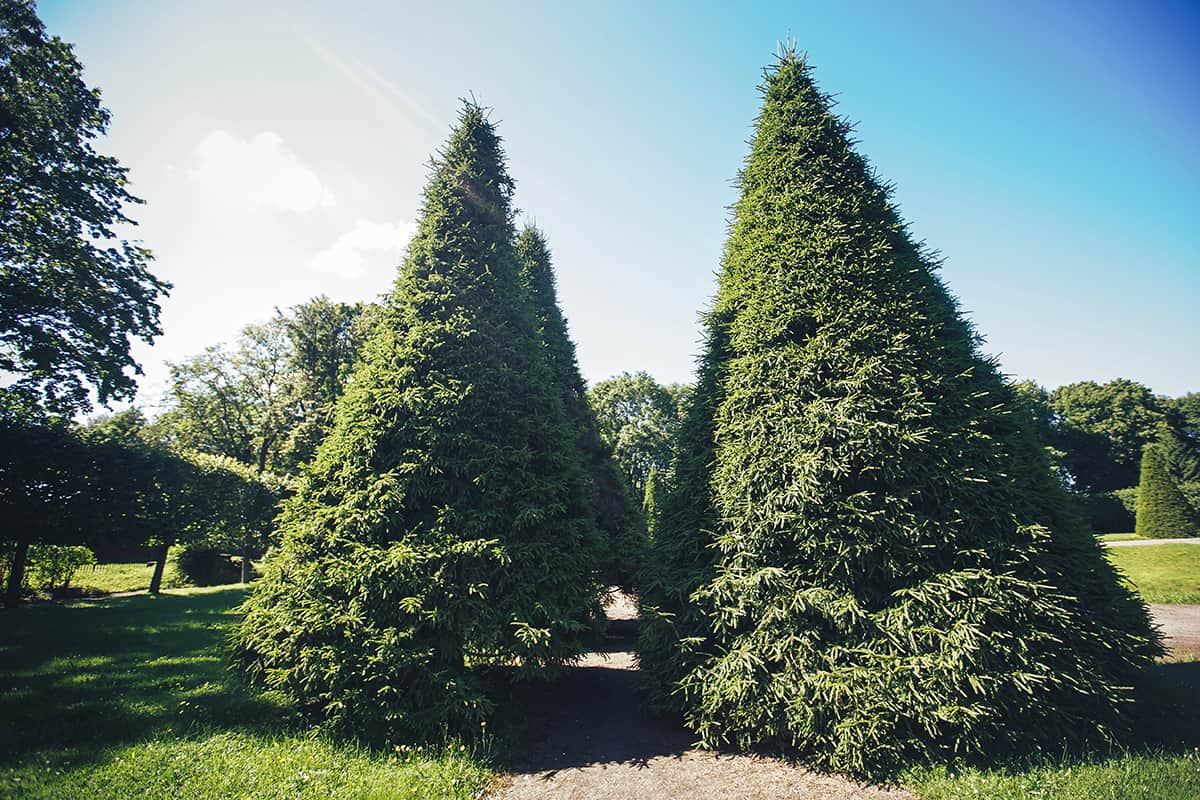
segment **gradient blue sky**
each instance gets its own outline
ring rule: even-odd
[[[689,380],[697,347],[697,314],[712,294],[738,171],[759,101],[756,85],[779,40],[790,34],[809,55],[821,87],[839,98],[839,112],[856,122],[860,147],[895,191],[912,231],[945,256],[944,277],[1008,374],[1053,386],[1084,379],[1133,378],[1169,396],[1200,389],[1200,27],[1200,7],[1193,3],[757,3],[644,3],[160,2],[43,2],[38,7],[50,30],[75,44],[90,83],[100,86],[115,119],[105,147],[132,168],[140,236],[157,254],[156,272],[176,284],[163,312],[165,337],[138,352],[147,372],[142,400],[153,403],[165,376],[164,360],[177,360],[233,335],[242,326],[323,291],[340,299],[369,299],[388,286],[418,207],[429,155],[445,139],[460,97],[473,93],[501,124],[521,210],[544,228],[554,252],[562,301],[588,381],[643,368],[664,381]]]

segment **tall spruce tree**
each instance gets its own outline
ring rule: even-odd
[[[1071,511],[1019,406],[936,274],[936,259],[911,240],[885,188],[852,145],[849,128],[814,85],[806,61],[789,48],[766,74],[763,105],[740,185],[697,385],[641,582],[646,613],[640,656],[659,701],[674,699],[705,745],[774,746],[806,754],[822,767],[857,774],[881,774],[912,761],[1045,744],[1120,729],[1135,675],[1161,650],[1143,605],[1122,587],[1096,542]]]
[[[569,336],[566,320],[558,303],[555,277],[550,252],[543,234],[536,227],[527,224],[517,236],[516,247],[524,284],[534,307],[543,344],[554,382],[560,392],[568,422],[575,432],[575,442],[590,481],[591,506],[597,523],[606,540],[606,552],[601,572],[604,583],[630,589],[645,546],[644,527],[610,451],[601,440],[595,415],[588,403],[586,385],[578,367],[575,347]]]
[[[1168,460],[1164,452],[1165,443],[1147,445],[1143,453],[1137,497],[1136,532],[1138,536],[1149,538],[1180,538],[1194,536],[1200,531],[1194,512],[1171,472]]]
[[[577,657],[600,614],[596,566],[603,546],[587,503],[586,479],[556,383],[538,335],[536,316],[522,285],[513,240],[510,200],[514,185],[506,172],[500,140],[481,107],[467,104],[445,149],[434,160],[418,228],[394,287],[336,412],[334,426],[281,518],[282,543],[267,563],[235,637],[235,658],[252,679],[286,694],[357,736],[373,739],[424,738],[475,731],[494,705],[489,680],[494,674],[532,673]]]

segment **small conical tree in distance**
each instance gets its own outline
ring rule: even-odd
[[[1150,444],[1143,451],[1137,498],[1136,535],[1147,538],[1182,538],[1196,535],[1198,527],[1189,503],[1171,475],[1160,444]]]
[[[467,104],[445,149],[434,159],[417,230],[394,287],[336,412],[334,425],[281,517],[282,542],[268,561],[234,637],[235,660],[252,679],[327,717],[335,726],[366,740],[424,739],[476,732],[494,705],[490,677],[564,663],[580,654],[599,617],[601,589],[596,572],[602,544],[588,508],[586,478],[540,341],[535,314],[520,280],[510,208],[513,184],[506,171],[500,140],[482,108]]]
[[[800,752],[822,767],[854,774],[884,774],[916,761],[1046,745],[1122,728],[1136,674],[1160,649],[1144,606],[1121,585],[1096,541],[1073,514],[1012,394],[936,275],[934,260],[910,239],[888,195],[849,140],[849,129],[814,85],[804,59],[788,49],[766,74],[763,106],[744,168],[695,394],[641,581],[646,612],[640,658],[660,699],[677,699],[688,723],[706,745],[769,746]]]
[[[647,475],[643,496],[642,512],[648,536],[652,536],[657,510],[658,501],[656,496],[660,490],[658,486],[659,481],[656,467],[652,466]]]
[[[522,272],[522,278],[538,319],[539,329],[555,385],[559,388],[568,421],[575,433],[575,439],[582,462],[591,482],[591,504],[596,521],[606,540],[606,551],[601,568],[602,579],[608,585],[617,585],[629,590],[645,547],[644,528],[617,466],[600,437],[595,415],[587,401],[586,385],[578,367],[575,347],[569,336],[566,320],[558,303],[556,284],[551,255],[544,236],[533,224],[527,224],[517,236],[516,249]]]

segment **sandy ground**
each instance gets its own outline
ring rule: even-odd
[[[633,648],[636,633],[636,607],[624,595],[617,595],[606,610],[612,622],[607,646],[590,655],[557,684],[529,704],[529,741],[521,759],[492,796],[498,800],[719,800],[730,798],[749,800],[898,800],[912,796],[903,790],[858,785],[842,778],[817,774],[776,759],[746,755],[715,753],[691,748],[692,735],[677,724],[649,713],[637,688],[638,677]]]
[[[1131,540],[1101,541],[1105,546],[1112,547],[1135,546],[1166,544],[1196,544],[1200,545],[1200,538],[1171,538],[1169,539],[1139,539]]]
[[[1171,651],[1171,658],[1178,659],[1190,657],[1200,659],[1200,605],[1172,605],[1150,604],[1149,608],[1154,621],[1164,634],[1166,647]]]

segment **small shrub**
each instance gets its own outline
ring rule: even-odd
[[[238,583],[241,577],[240,565],[229,556],[214,548],[200,545],[187,547],[178,555],[177,568],[187,581],[196,586],[211,586]]]
[[[27,569],[25,575],[28,587],[37,590],[52,591],[67,588],[80,567],[96,564],[95,554],[86,546],[32,545],[29,550]]]
[[[1135,523],[1136,501],[1134,509],[1129,509],[1115,491],[1104,493],[1091,493],[1076,495],[1082,514],[1089,524],[1091,532],[1100,534],[1126,532],[1133,529]],[[1122,491],[1133,491],[1136,498],[1136,490],[1118,490]]]
[[[1132,519],[1136,516],[1138,492],[1137,487],[1130,487],[1128,488],[1115,490],[1111,494],[1119,500],[1127,511]]]

